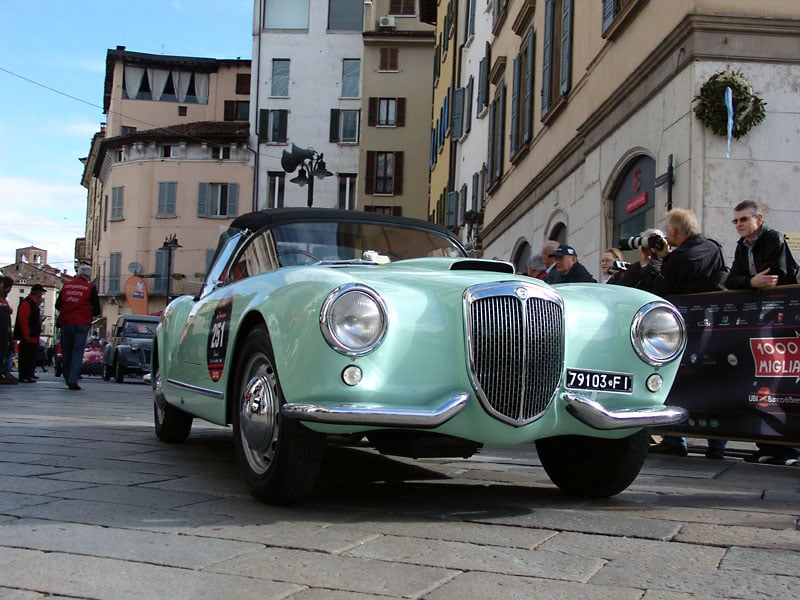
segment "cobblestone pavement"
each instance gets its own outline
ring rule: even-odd
[[[184,599],[315,599],[424,598],[429,600],[606,598],[616,600],[800,598],[800,468],[749,464],[736,457],[710,461],[697,453],[688,457],[650,456],[634,485],[617,497],[601,501],[581,501],[564,496],[549,482],[532,447],[490,447],[470,460],[393,460],[364,449],[333,447],[326,456],[323,481],[311,502],[291,508],[270,507],[252,500],[238,475],[230,431],[196,421],[189,442],[178,446],[160,443],[153,434],[151,397],[148,386],[135,382],[119,384],[86,377],[81,392],[70,391],[49,371],[35,384],[0,387],[0,598]],[[752,444],[733,444],[734,449],[752,448]]]

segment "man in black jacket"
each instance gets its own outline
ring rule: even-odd
[[[730,289],[744,289],[773,287],[777,285],[797,284],[796,267],[783,237],[779,232],[768,227],[764,222],[762,206],[756,200],[746,200],[735,206],[733,222],[740,237],[735,251],[734,260],[726,285]]]
[[[768,227],[764,222],[763,210],[759,202],[752,200],[745,200],[735,206],[733,223],[740,238],[737,244],[732,267],[727,282],[728,289],[741,289],[766,288],[797,283],[797,266],[783,237],[779,232]],[[784,465],[797,464],[800,454],[797,449],[787,446],[759,442],[757,451],[743,459],[748,462],[758,462]]]
[[[571,246],[565,245],[561,245],[549,255],[556,260],[556,267],[560,277],[556,283],[567,283],[586,282],[597,283],[596,279],[587,270],[577,259],[577,253]]]
[[[653,251],[664,260],[659,270],[652,263],[642,269],[643,288],[662,296],[707,292],[724,289],[723,285],[727,275],[721,248],[716,242],[708,239],[700,233],[698,223],[694,214],[687,209],[678,208],[668,211],[665,230],[668,243],[662,249]]]

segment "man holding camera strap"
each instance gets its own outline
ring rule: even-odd
[[[674,295],[707,292],[723,290],[729,272],[725,265],[720,245],[702,235],[695,215],[689,209],[678,208],[668,211],[665,230],[667,244],[651,244],[652,252],[663,259],[660,269],[652,263],[642,269],[642,287],[663,297]]]

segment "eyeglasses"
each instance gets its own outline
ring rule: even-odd
[[[730,221],[735,225],[740,222],[745,223],[751,219],[752,218],[754,217],[750,216],[743,216],[745,217],[735,218],[734,218]]]

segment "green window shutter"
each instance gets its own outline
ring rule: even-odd
[[[455,141],[459,140],[463,134],[463,113],[465,92],[464,88],[456,88],[453,93],[452,113],[451,136],[452,140]]]
[[[618,0],[603,0],[602,7],[602,31],[604,34],[613,21],[618,11]]]
[[[275,111],[278,121],[278,125],[276,135],[276,139],[272,140],[273,142],[280,143],[286,143],[288,130],[288,110],[284,109]]]
[[[205,182],[200,182],[198,188],[198,201],[197,216],[200,218],[204,218],[208,216],[208,208],[207,203],[209,183]]]
[[[232,217],[238,216],[238,197],[239,183],[229,183],[228,186],[228,211],[227,216]]]
[[[532,27],[527,34],[527,40],[526,55],[527,60],[526,69],[527,67],[524,107],[524,143],[530,143],[533,138],[533,128],[534,78],[534,47],[535,37]]]
[[[545,8],[545,26],[543,48],[542,98],[542,103],[541,112],[543,117],[547,113],[553,100],[551,92],[552,84],[553,32],[554,0],[547,0]]]
[[[520,106],[519,102],[520,94],[521,66],[521,59],[519,55],[514,58],[513,63],[512,88],[512,108],[511,119],[510,142],[510,152],[513,156],[520,144],[519,137],[518,125],[520,117]]]
[[[561,43],[562,47],[561,56],[561,68],[560,73],[561,77],[560,84],[560,95],[566,95],[571,90],[571,58],[572,36],[572,12],[573,0],[563,0],[562,25],[562,36]]]
[[[269,109],[259,109],[258,128],[258,142],[263,143],[269,142]]]

